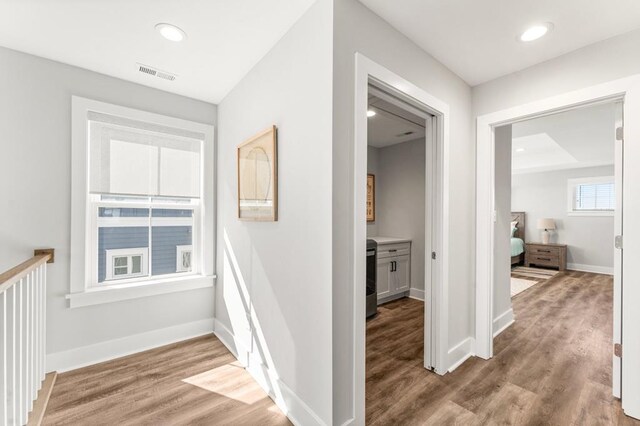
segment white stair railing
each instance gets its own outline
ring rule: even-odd
[[[35,250],[34,257],[0,275],[0,425],[5,426],[23,425],[27,423],[45,376],[46,312],[46,263],[53,263],[53,249]]]

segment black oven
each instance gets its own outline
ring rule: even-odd
[[[373,240],[367,240],[366,259],[366,317],[368,318],[375,315],[377,312],[377,243]]]

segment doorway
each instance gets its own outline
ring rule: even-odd
[[[361,418],[364,424],[365,393],[366,317],[365,301],[366,285],[366,250],[367,228],[366,214],[367,190],[367,132],[368,120],[367,113],[370,94],[409,109],[422,116],[425,124],[425,174],[424,309],[424,353],[423,366],[441,375],[448,371],[447,352],[448,337],[447,328],[447,299],[448,259],[446,242],[448,238],[448,198],[445,190],[448,185],[447,169],[448,159],[448,131],[449,109],[447,105],[401,77],[361,55],[356,54],[356,63],[355,142],[354,232],[353,236],[354,258],[354,309],[355,314],[354,347],[355,360],[354,365],[356,419]]]
[[[636,211],[636,205],[628,196],[634,181],[629,177],[636,173],[630,166],[634,160],[628,154],[636,148],[623,142],[638,135],[638,129],[629,123],[622,127],[622,116],[633,115],[640,107],[635,97],[638,92],[640,79],[635,77],[614,81],[543,100],[478,117],[477,138],[477,169],[476,284],[476,354],[487,359],[493,356],[492,320],[494,271],[495,263],[495,171],[494,167],[496,130],[501,126],[602,102],[618,102],[620,106],[617,129],[612,129],[612,135],[616,140],[615,155],[616,159],[615,180],[620,196],[616,197],[616,218],[615,222],[616,246],[614,266],[613,317],[614,328],[612,348],[624,342],[632,344],[625,346],[625,356],[617,359],[612,349],[610,353],[613,364],[613,394],[622,396],[622,408],[626,414],[636,417],[640,414],[640,405],[637,398],[640,393],[640,384],[637,367],[631,363],[640,353],[632,333],[633,325],[638,323],[638,313],[632,304],[639,294],[632,289],[627,289],[622,299],[623,277],[627,280],[635,276],[635,272],[625,260],[637,253],[635,238],[638,234],[638,227],[631,221],[626,221],[624,227],[625,239],[632,242],[622,249],[622,218]]]

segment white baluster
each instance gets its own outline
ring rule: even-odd
[[[25,316],[25,279],[20,279],[18,286],[17,317],[18,318],[17,337],[17,358],[18,370],[17,368],[18,378],[17,380],[18,384],[17,394],[18,406],[18,412],[17,414],[18,424],[25,424],[26,422],[25,410],[26,406],[25,390],[25,345],[24,338]]]
[[[7,322],[10,343],[9,344],[10,350],[7,358],[9,375],[9,389],[10,397],[8,402],[9,408],[8,418],[11,424],[17,424],[19,407],[18,405],[19,401],[17,395],[18,390],[17,377],[18,372],[17,353],[17,315],[16,311],[17,291],[17,286],[15,285],[8,290],[8,310],[9,314]]]
[[[31,271],[30,295],[29,300],[30,308],[29,327],[28,336],[30,344],[30,354],[28,367],[29,371],[29,412],[31,412],[33,408],[33,402],[35,399],[34,391],[36,386],[35,377],[35,372],[34,363],[35,359],[34,332],[35,330],[34,325],[35,313],[34,294],[38,279],[37,274],[37,270]]]
[[[0,424],[4,425],[8,425],[8,410],[7,401],[8,397],[7,362],[7,351],[8,353],[7,342],[7,296],[6,291],[1,293],[0,298],[0,319],[2,320],[2,324],[0,324],[0,353],[3,357],[0,361]]]

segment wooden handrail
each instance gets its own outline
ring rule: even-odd
[[[30,259],[8,270],[0,275],[0,293],[5,291],[18,281],[26,276],[32,271],[42,264],[48,262],[54,258],[53,249],[50,250],[52,251],[43,253],[43,250],[36,250],[36,254]]]

